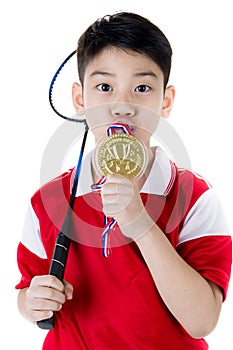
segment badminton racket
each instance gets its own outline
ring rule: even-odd
[[[55,113],[60,117],[69,121],[80,122],[84,123],[85,129],[80,152],[77,165],[73,184],[68,206],[67,212],[63,223],[55,243],[54,250],[50,266],[49,275],[52,275],[56,277],[61,281],[63,281],[71,240],[67,235],[69,231],[69,227],[72,214],[72,210],[76,194],[80,171],[88,132],[88,126],[85,119],[77,119],[70,117],[65,116],[56,109],[54,105],[52,96],[53,92],[53,87],[58,75],[64,66],[77,51],[73,51],[62,63],[56,72],[51,82],[49,89],[49,101],[52,108]],[[41,320],[37,322],[38,326],[43,329],[50,330],[54,328],[55,314],[50,318]]]

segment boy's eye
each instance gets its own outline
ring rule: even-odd
[[[97,85],[97,89],[101,91],[106,92],[112,91],[112,89],[110,85],[105,83],[100,83],[102,84]]]
[[[146,85],[140,85],[136,87],[135,90],[136,91],[141,93],[146,92],[148,92],[150,89],[150,87]]]

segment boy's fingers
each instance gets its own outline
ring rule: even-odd
[[[46,302],[53,303],[49,308],[53,310],[59,309],[61,305],[65,302],[66,298],[65,291],[64,293],[65,288],[63,283],[54,276],[47,275],[45,276],[38,276],[34,277],[32,281],[30,286],[27,291],[28,299],[33,306],[32,308],[39,310],[44,308],[45,305],[41,305]]]
[[[67,300],[68,299],[72,299],[73,291],[73,286],[68,282],[64,280],[63,282],[59,280],[59,279],[52,275],[46,275],[42,276],[37,276],[32,279],[30,287],[30,290],[34,289],[34,294],[36,290],[36,296],[39,297],[43,297],[45,289],[46,287],[46,296],[50,296],[51,299],[54,299],[60,302],[64,302],[65,301],[61,300],[61,295],[65,295]]]
[[[53,316],[53,311],[49,310],[37,311],[39,310],[32,310],[30,312],[29,311],[30,321],[35,322],[42,320],[47,319]]]
[[[32,311],[57,311],[61,310],[62,306],[63,303],[58,302],[53,300],[50,300],[42,298],[36,298],[38,299],[33,299],[30,306]]]
[[[64,292],[64,287],[63,282],[58,279],[57,277],[50,275],[49,275],[47,280],[46,281],[47,284],[45,285],[47,286],[54,289],[58,290],[60,292]]]
[[[64,290],[66,298],[66,299],[71,300],[73,296],[73,286],[68,282],[64,280],[63,282],[64,284]]]
[[[65,297],[64,292],[61,292],[51,287],[50,287],[42,286],[44,287],[39,287],[31,289],[32,290],[28,292],[31,293],[31,298],[35,298],[36,300],[41,299],[45,299],[59,303],[61,303],[61,304],[65,302]]]
[[[42,276],[37,276],[32,279],[31,286],[34,287],[47,287],[55,289],[60,292],[64,292],[64,285],[59,279],[52,275],[46,275]]]

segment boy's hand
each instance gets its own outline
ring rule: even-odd
[[[63,283],[58,279],[54,276],[50,275],[43,276],[37,276],[33,278],[29,287],[21,291],[24,295],[24,300],[23,304],[24,306],[22,312],[23,314],[29,321],[34,322],[52,317],[54,311],[59,311],[64,303],[68,299],[72,299],[73,289],[72,285],[65,281]]]
[[[120,175],[109,175],[105,183],[102,187],[101,192],[102,201],[103,205],[103,211],[107,217],[113,217],[117,222],[123,234],[129,237],[134,240],[138,239],[147,233],[155,224],[146,211],[141,198],[138,188],[134,182]]]

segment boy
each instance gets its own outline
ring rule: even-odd
[[[101,196],[91,191],[91,185],[99,180],[93,157],[87,157],[83,164],[80,176],[80,184],[73,209],[74,215],[73,230],[77,233],[78,241],[72,241],[63,283],[53,276],[47,275],[57,234],[64,218],[70,191],[73,171],[69,171],[45,185],[32,197],[23,237],[18,249],[18,262],[22,275],[18,300],[19,309],[24,317],[33,322],[51,317],[56,311],[56,323],[54,329],[48,333],[42,349],[123,349],[147,350],[158,349],[207,349],[208,345],[203,338],[213,330],[217,322],[230,278],[231,258],[231,241],[222,210],[215,192],[204,179],[187,170],[177,168],[161,148],[150,149],[150,138],[154,130],[150,129],[146,114],[137,124],[140,108],[154,111],[154,115],[168,117],[171,111],[175,93],[174,86],[167,86],[170,71],[172,51],[169,43],[163,33],[154,25],[146,19],[132,13],[120,13],[97,20],[81,37],[78,44],[78,70],[81,84],[73,83],[73,102],[78,115],[101,106],[107,106],[111,121],[104,123],[86,112],[87,121],[95,136],[97,144],[106,136],[106,127],[118,122],[127,126],[131,134],[144,143],[147,153],[147,163],[141,177],[132,180],[120,175],[108,175],[101,189]],[[101,256],[100,250],[94,242],[99,240],[104,227],[103,217],[115,218],[117,225],[110,235],[113,241],[112,254],[107,260]]]

